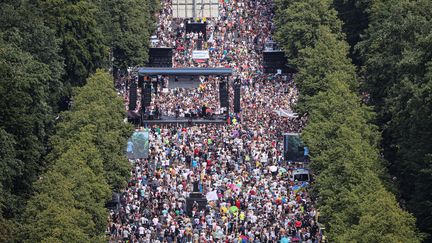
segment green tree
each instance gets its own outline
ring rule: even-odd
[[[385,0],[375,2],[370,7],[370,25],[363,40],[358,45],[364,64],[365,89],[370,95],[370,103],[375,106],[378,116],[377,123],[383,131],[383,140],[384,156],[390,163],[389,170],[395,177],[400,190],[400,198],[418,218],[418,226],[422,231],[432,234],[432,207],[431,200],[432,191],[427,189],[431,178],[429,158],[432,153],[431,139],[432,135],[431,127],[432,107],[431,99],[432,77],[432,49],[432,18],[432,3],[428,1],[399,1]]]
[[[341,22],[337,17],[337,12],[331,8],[331,0],[312,0],[300,1],[294,0],[290,2],[286,1],[279,1],[283,4],[277,8],[277,14],[275,18],[275,23],[277,28],[275,35],[276,39],[286,54],[286,56],[290,62],[295,64],[300,50],[306,47],[314,47],[320,33],[319,28],[322,25],[328,26],[331,32],[337,35],[337,39],[342,39],[343,35],[341,32]]]
[[[74,183],[67,177],[58,172],[52,171],[48,171],[35,185],[38,191],[35,196],[30,199],[26,208],[24,215],[24,225],[21,232],[21,235],[24,242],[90,242],[91,238],[89,234],[94,226],[90,215],[82,210],[74,207],[75,201],[73,195]]]
[[[308,123],[301,135],[310,149],[312,162],[311,167],[316,175],[313,193],[317,196],[319,209],[321,213],[320,222],[326,224],[326,232],[331,242],[349,242],[381,241],[403,242],[408,237],[410,242],[419,242],[422,238],[415,228],[415,219],[399,207],[395,198],[384,185],[382,179],[386,177],[386,171],[378,151],[379,137],[376,126],[369,123],[376,116],[370,108],[362,104],[362,98],[358,94],[355,68],[347,57],[349,48],[342,38],[337,19],[328,2],[320,1],[313,3],[280,0],[276,18],[279,28],[277,32],[288,56],[294,57],[299,71],[294,78],[300,92],[298,109],[308,114]],[[313,4],[321,4],[321,8],[312,8]],[[381,207],[386,209],[378,214],[377,210]],[[334,23],[330,23],[327,19],[335,19]],[[368,206],[373,205],[373,210]],[[392,221],[386,221],[387,217]],[[300,38],[294,35],[299,34]]]
[[[0,2],[0,31],[3,35],[2,36],[6,42],[11,43],[18,47],[22,50],[31,54],[35,60],[48,65],[50,72],[50,78],[47,83],[49,93],[48,102],[53,109],[57,111],[57,104],[61,95],[64,95],[63,84],[61,78],[64,72],[64,61],[60,54],[60,44],[59,40],[55,35],[55,30],[51,29],[43,23],[42,13],[30,3],[24,0],[8,0]]]
[[[65,65],[65,73],[63,79],[73,86],[82,86],[88,76],[96,71],[96,69],[106,66],[108,54],[108,48],[105,44],[101,30],[96,21],[97,17],[97,9],[95,4],[88,0],[68,1],[47,0],[49,1],[36,0],[35,7],[39,9],[44,15],[44,21],[47,26],[54,30],[61,43],[61,54],[64,59]]]
[[[361,65],[359,53],[356,52],[355,47],[361,38],[368,26],[369,21],[368,16],[369,18],[368,11],[372,2],[371,0],[334,0],[333,5],[335,9],[338,13],[338,17],[342,20],[342,30],[346,36],[346,40],[350,47],[349,57],[353,60],[353,62],[356,66],[360,67]]]
[[[0,39],[0,128],[3,132],[2,137],[10,140],[4,154],[9,153],[9,159],[2,164],[9,168],[15,166],[12,171],[6,171],[11,174],[6,176],[7,180],[3,180],[5,190],[10,191],[13,195],[25,198],[31,190],[31,185],[45,165],[42,157],[45,153],[44,141],[47,133],[47,127],[52,119],[51,107],[47,104],[49,88],[47,84],[50,79],[50,72],[48,66],[35,60],[31,55],[5,42]],[[10,216],[14,215],[22,204],[9,201],[6,205],[4,213]]]
[[[114,61],[113,62],[114,74],[120,72],[124,73],[128,67],[143,65],[147,62],[150,36],[154,31],[156,26],[155,11],[157,11],[159,2],[152,0],[128,0],[124,1],[118,0],[100,1],[100,7],[103,20],[104,18],[103,30],[106,37],[107,44],[111,49]]]
[[[327,90],[329,86],[329,80],[325,78],[328,73],[339,73],[339,75],[344,75],[343,80],[346,80],[353,91],[357,91],[358,83],[354,67],[346,56],[348,52],[348,46],[343,42],[336,39],[327,26],[321,26],[317,32],[319,34],[319,38],[314,46],[306,47],[300,51],[300,55],[298,59],[298,66],[299,72],[296,78],[296,83],[301,94],[297,107],[298,111],[304,113],[308,111],[308,107],[304,107],[308,104],[307,100],[316,95],[320,91]]]
[[[9,220],[5,219],[3,215],[3,211],[8,209],[7,205],[16,204],[17,198],[12,192],[14,188],[13,183],[14,179],[22,173],[21,171],[23,167],[22,162],[16,158],[15,143],[13,135],[9,134],[4,130],[0,128],[0,194],[2,195],[0,198],[0,242],[6,242],[11,240],[12,238],[13,223]],[[8,215],[9,219],[12,216]]]
[[[76,90],[71,111],[62,113],[62,121],[56,128],[56,133],[51,139],[54,149],[49,159],[53,159],[64,153],[64,147],[60,145],[69,137],[78,132],[80,128],[89,125],[94,125],[96,135],[93,141],[103,156],[103,161],[106,179],[113,190],[119,190],[123,188],[128,180],[130,171],[129,163],[124,155],[125,151],[125,146],[133,128],[123,121],[125,115],[125,111],[123,101],[118,97],[112,84],[112,76],[102,71],[99,71],[87,80],[87,85]]]
[[[123,176],[123,170],[128,171],[129,165],[124,155],[124,147],[127,137],[130,133],[130,126],[124,123],[124,108],[121,101],[117,96],[112,85],[112,77],[103,71],[99,71],[88,79],[85,86],[76,89],[72,110],[62,113],[62,117],[56,128],[56,133],[51,139],[53,149],[48,157],[50,162],[48,169],[35,184],[36,193],[29,201],[24,216],[24,225],[21,239],[27,242],[49,242],[53,241],[76,242],[106,242],[104,235],[108,214],[104,204],[110,199],[111,190],[124,185],[128,179],[127,174]]]

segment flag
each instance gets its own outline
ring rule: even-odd
[[[213,191],[211,191],[206,194],[206,199],[209,201],[213,201],[218,200],[218,198],[217,191],[215,190]]]

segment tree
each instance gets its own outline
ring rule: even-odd
[[[128,67],[143,65],[147,62],[150,36],[154,31],[156,21],[154,13],[158,8],[159,1],[149,0],[130,0],[124,1],[118,0],[100,1],[100,9],[103,9],[101,18],[104,19],[103,31],[106,37],[107,44],[111,49],[114,61],[113,62],[114,74],[120,72],[125,73]]]
[[[22,173],[21,170],[23,167],[22,162],[16,158],[15,143],[13,135],[9,134],[4,130],[0,128],[0,193],[3,197],[0,197],[0,242],[5,242],[12,239],[12,231],[13,227],[10,227],[13,223],[3,217],[3,211],[8,208],[6,205],[16,204],[16,196],[12,194],[13,188],[14,188],[13,183],[14,179]]]
[[[40,188],[38,193],[29,200],[24,216],[25,223],[21,232],[21,238],[26,242],[90,242],[91,238],[88,233],[94,226],[90,215],[81,210],[74,207],[74,200],[72,190],[74,186],[72,181],[58,172],[50,171],[43,176],[42,180],[36,184],[36,188]]]
[[[106,66],[108,53],[108,49],[104,42],[103,36],[101,30],[98,26],[96,20],[98,8],[92,2],[87,0],[69,1],[59,1],[53,0],[45,1],[37,0],[34,6],[44,13],[44,21],[51,29],[55,30],[57,36],[61,42],[61,55],[63,56],[65,64],[65,74],[63,79],[73,86],[82,86],[88,76],[96,71],[96,69]]]
[[[65,92],[61,78],[64,72],[64,59],[60,55],[60,44],[59,40],[55,35],[55,30],[51,29],[43,23],[42,14],[34,6],[27,1],[21,0],[14,1],[9,0],[0,2],[0,30],[3,34],[3,39],[8,43],[12,43],[20,49],[31,54],[34,59],[42,63],[47,64],[50,70],[50,78],[47,83],[50,96],[48,98],[49,105],[56,111],[59,99]]]
[[[357,45],[364,63],[365,90],[370,94],[370,103],[374,105],[378,115],[376,122],[383,131],[383,140],[384,156],[390,162],[389,171],[395,178],[400,190],[400,200],[407,205],[408,209],[418,217],[418,225],[421,230],[427,233],[432,234],[432,224],[430,220],[432,213],[431,197],[432,191],[426,189],[432,179],[432,174],[428,173],[430,168],[429,157],[432,153],[431,136],[431,119],[432,115],[431,92],[432,85],[431,78],[432,39],[430,34],[432,30],[432,3],[428,1],[400,1],[385,0],[374,2],[370,7],[370,25],[363,40]]]
[[[72,110],[62,113],[62,119],[56,127],[56,133],[51,139],[53,149],[48,157],[50,161],[49,169],[40,178],[35,184],[36,193],[29,201],[24,216],[25,220],[21,239],[28,242],[53,241],[74,241],[85,242],[90,241],[105,242],[104,235],[108,213],[104,205],[110,198],[112,189],[117,189],[128,181],[128,174],[123,174],[130,168],[124,154],[124,144],[126,144],[126,138],[130,133],[130,126],[123,122],[124,114],[123,107],[112,86],[112,78],[109,74],[99,70],[97,73],[88,79],[85,86],[77,89]]]
[[[368,11],[372,2],[371,0],[334,0],[332,5],[338,13],[338,17],[342,20],[342,30],[346,36],[346,40],[350,47],[349,56],[357,67],[360,67],[361,65],[359,53],[357,53],[355,47],[361,38],[368,26],[369,21],[368,18]]]
[[[89,125],[94,125],[96,135],[93,141],[103,156],[103,161],[106,179],[113,190],[119,190],[123,188],[128,180],[129,174],[129,163],[124,155],[125,151],[125,146],[133,128],[124,122],[125,113],[123,101],[117,95],[112,84],[112,76],[102,71],[99,71],[87,80],[87,85],[76,90],[71,111],[62,113],[62,122],[56,128],[56,133],[51,139],[54,148],[50,157],[51,161],[65,152],[64,147],[60,145],[69,137],[80,131],[80,128]]]
[[[278,10],[276,19],[280,24],[281,20],[292,19],[289,24],[282,23],[277,31],[287,54],[294,57],[299,71],[294,79],[300,90],[299,111],[308,113],[308,124],[302,132],[302,138],[311,150],[311,167],[316,175],[314,190],[318,200],[318,204],[321,215],[320,222],[326,224],[326,231],[330,241],[343,242],[385,241],[398,242],[405,241],[407,236],[411,242],[420,242],[422,237],[415,228],[413,217],[399,207],[394,197],[386,188],[382,180],[386,175],[384,165],[379,155],[379,134],[376,126],[369,123],[375,116],[371,109],[363,104],[357,88],[355,68],[347,57],[348,46],[342,39],[343,35],[333,23],[322,21],[330,18],[320,18],[316,16],[334,16],[333,11],[326,2],[320,0],[322,14],[317,14],[317,8],[304,7],[297,14],[291,11],[305,2],[296,6],[296,1],[281,1]],[[306,25],[304,19],[314,16],[315,21],[307,28],[297,28]],[[301,38],[294,36],[301,32]],[[377,212],[379,208],[384,208],[384,211]],[[388,217],[393,221],[385,221]],[[287,45],[292,40],[293,45]],[[370,209],[371,204],[374,208]]]
[[[367,123],[373,115],[370,109],[361,105],[359,97],[351,91],[344,80],[346,76],[339,72],[333,73],[329,72],[325,78],[328,86],[327,90],[319,92],[309,100],[310,119],[302,134],[304,140],[310,149],[313,160],[311,166],[317,174],[316,187],[320,200],[319,207],[323,216],[320,220],[327,225],[328,238],[337,242],[362,242],[366,239],[394,240],[391,242],[403,242],[408,235],[410,242],[420,242],[421,237],[416,231],[414,225],[415,221],[413,217],[399,208],[395,199],[384,187],[380,179],[385,171],[378,155],[377,145],[379,136],[374,126]],[[377,214],[374,210],[383,207],[388,209]],[[369,208],[372,202],[376,204],[373,211]],[[389,223],[385,218],[394,218]]]
[[[327,26],[321,26],[317,32],[319,35],[315,46],[306,47],[299,51],[300,55],[298,59],[299,67],[299,72],[295,79],[300,93],[299,101],[297,105],[297,110],[302,113],[306,113],[309,109],[304,106],[308,103],[307,100],[316,95],[320,91],[327,90],[329,86],[329,80],[325,78],[328,73],[339,73],[339,75],[346,75],[342,80],[347,80],[351,90],[357,91],[358,84],[354,67],[346,56],[348,52],[348,46],[343,42],[337,40]]]
[[[337,13],[334,9],[330,8],[330,0],[308,0],[306,1],[291,1],[291,3],[287,3],[287,1],[282,1],[283,5],[278,7],[278,14],[275,18],[275,23],[277,28],[275,33],[276,39],[284,51],[289,61],[295,64],[299,51],[306,47],[313,47],[315,44],[319,34],[319,26],[324,25],[329,27],[330,31],[336,35],[338,39],[342,39],[343,35],[340,30],[341,28],[341,22],[337,17]]]
[[[8,159],[2,161],[8,170],[6,173],[10,173],[3,182],[4,183],[4,189],[9,191],[15,196],[19,195],[25,198],[31,190],[31,185],[45,165],[42,157],[45,153],[44,139],[46,139],[47,129],[52,118],[51,108],[47,104],[49,88],[47,84],[50,79],[50,72],[48,66],[35,60],[31,55],[9,44],[3,42],[0,37],[0,128],[3,132],[2,137],[10,140],[5,148],[4,154]],[[14,215],[22,204],[19,202],[7,201],[4,213],[10,216]]]

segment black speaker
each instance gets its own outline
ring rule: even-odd
[[[159,94],[158,93],[158,82],[153,82],[153,86],[155,95]]]
[[[291,133],[293,134],[284,134],[284,141],[283,139],[284,145],[284,159],[288,161],[293,161],[297,162],[304,161],[304,149],[305,147],[298,134],[297,134]]]
[[[146,83],[142,93],[142,105],[145,107],[150,106],[151,100],[151,84],[147,83]]]
[[[202,39],[198,39],[197,42],[197,50],[202,50],[203,48],[203,43]]]
[[[234,87],[234,111],[235,113],[239,113],[241,109],[240,102],[240,92],[241,88],[240,84],[235,84]]]
[[[152,67],[172,67],[172,60],[173,52],[172,48],[168,48],[164,47],[166,48],[150,48],[149,51],[149,66]]]
[[[228,97],[227,83],[225,82],[220,82],[219,85],[219,92],[220,106],[228,108],[229,104]]]
[[[134,82],[132,82],[130,86],[129,95],[129,110],[134,110],[136,109],[137,95],[137,84]]]
[[[283,51],[264,51],[263,54],[263,65],[264,73],[276,73],[279,68],[282,72],[283,73],[294,73],[295,69],[291,66],[288,63],[288,61]]]
[[[139,74],[138,79],[138,87],[142,89],[144,84],[144,76],[140,76]]]

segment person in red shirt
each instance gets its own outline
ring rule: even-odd
[[[300,229],[302,225],[302,222],[297,220],[295,223],[295,227],[298,229]]]
[[[235,203],[237,208],[240,209],[241,204],[239,199],[237,199]]]

